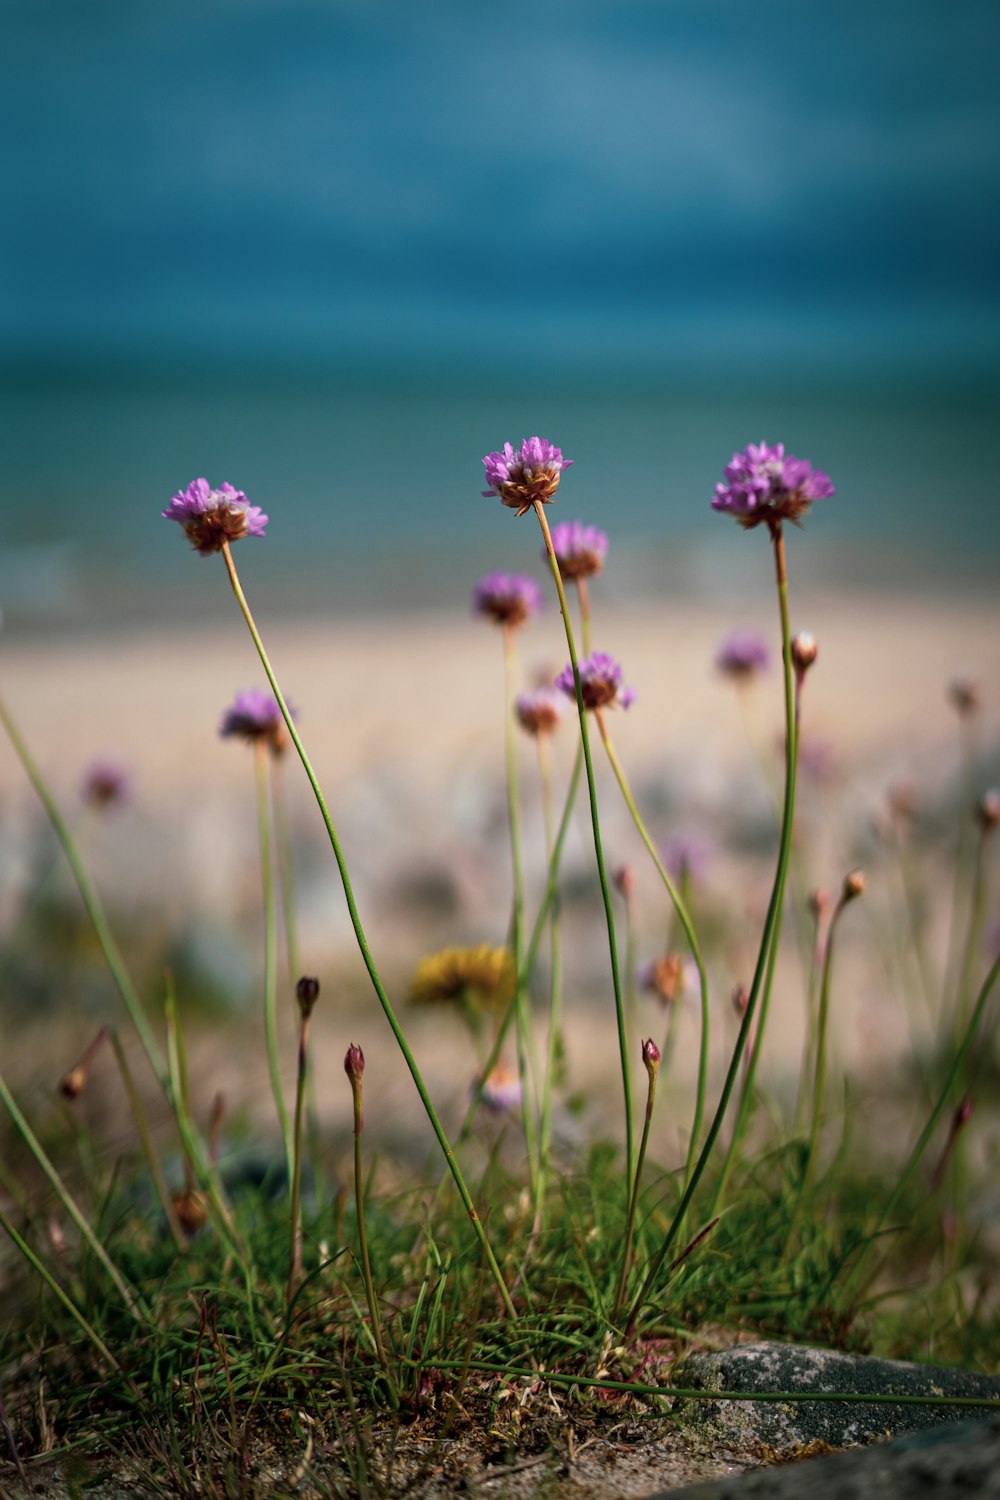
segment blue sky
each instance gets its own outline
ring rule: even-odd
[[[0,117],[14,149],[0,165],[0,197],[9,220],[0,248],[0,335],[13,355],[319,359],[335,365],[487,362],[501,369],[539,367],[764,369],[793,359],[805,369],[911,367],[915,361],[975,372],[1000,367],[1000,6],[986,0],[560,0],[480,5],[369,0],[172,0],[163,6],[107,0],[0,0]]]

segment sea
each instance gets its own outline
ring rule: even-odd
[[[298,368],[143,366],[22,367],[0,373],[0,602],[5,632],[16,638],[214,622],[232,613],[218,558],[199,559],[160,514],[173,494],[198,476],[236,484],[271,517],[266,539],[239,544],[241,572],[258,610],[287,619],[465,609],[478,576],[500,567],[544,576],[537,524],[482,496],[482,454],[538,432],[575,461],[564,477],[551,519],[582,519],[608,531],[611,555],[602,588],[622,608],[654,599],[751,600],[771,585],[764,535],[745,532],[710,508],[714,487],[734,450],[752,441],[780,442],[829,473],[837,489],[789,539],[790,567],[802,588],[996,596],[1000,578],[1000,509],[998,453],[1000,385],[994,380],[911,378],[757,379],[752,368],[724,380],[535,377],[523,384],[477,369],[446,373]]]

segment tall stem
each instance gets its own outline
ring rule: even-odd
[[[238,578],[228,542],[223,542],[222,553],[234,594],[250,633],[289,734],[301,761],[323,819],[338,868],[348,910],[358,947],[374,990],[409,1070],[415,1086],[480,1245],[508,1316],[515,1320],[517,1315],[493,1251],[461,1171],[375,965],[360,918],[342,849],[325,798],[282,693]]]
[[[297,1065],[297,1075],[294,1119],[290,1206],[290,1248],[286,1303],[290,1310],[294,1298],[302,1261],[301,1173],[303,1140],[303,1124],[308,1057],[308,1042],[311,1016],[304,1007],[301,1013]]]
[[[573,674],[588,787],[595,852],[605,912],[617,1020],[624,1104],[626,1143],[626,1198],[630,1197],[633,1178],[634,1147],[631,1091],[623,999],[620,977],[612,900],[605,866],[587,717],[582,695],[577,654],[567,599],[546,516],[541,501],[535,501],[533,507],[539,522],[559,600]]]
[[[559,899],[554,896],[551,903],[549,927],[549,949],[550,971],[548,1031],[546,1063],[542,1090],[534,1230],[540,1232],[544,1210],[544,1199],[549,1167],[552,1103],[556,1068],[560,1044],[562,980]],[[547,862],[551,864],[555,835],[548,736],[540,735],[537,742]]]
[[[718,1138],[739,1073],[743,1056],[753,1024],[759,995],[772,945],[780,931],[780,919],[790,852],[795,800],[796,745],[794,731],[794,693],[787,597],[787,576],[783,538],[779,521],[772,532],[781,624],[785,686],[786,732],[786,778],[777,866],[747,1006],[745,1010],[716,1111],[694,1170],[689,1178],[662,1245],[653,1259],[640,1292],[632,1307],[626,1328],[631,1337],[640,1311],[649,1296],[677,1235]]]
[[[273,867],[268,789],[268,749],[265,741],[260,737],[254,744],[258,821],[264,924],[264,1023],[270,1081],[282,1138],[287,1182],[291,1191],[293,1168],[293,1154],[289,1119],[281,1081],[277,1017],[277,911]]]
[[[707,1079],[709,1036],[709,1007],[707,974],[699,943],[687,908],[664,866],[638,809],[623,769],[610,737],[603,712],[597,709],[595,716],[608,757],[634,824],[659,874],[684,932],[699,974],[701,1017],[701,1030],[695,1111],[689,1140],[685,1176],[690,1179],[702,1126]]]

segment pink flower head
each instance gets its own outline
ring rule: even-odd
[[[563,458],[560,448],[537,436],[522,440],[521,449],[516,451],[508,441],[502,450],[489,453],[482,459],[490,488],[481,492],[485,498],[497,495],[505,506],[515,509],[518,516],[522,515],[537,502],[550,503],[559,485],[561,472],[573,464],[573,460]]]
[[[128,802],[131,792],[131,776],[122,764],[109,757],[101,757],[90,764],[85,772],[81,789],[83,800],[91,806],[102,809]]]
[[[770,658],[770,651],[763,637],[753,629],[739,628],[730,633],[723,642],[715,656],[715,665],[722,674],[738,682],[745,682],[768,669]]]
[[[608,538],[605,532],[576,520],[557,523],[552,529],[551,535],[553,547],[562,578],[573,580],[591,576],[601,571],[608,552]]]
[[[543,599],[540,588],[531,578],[524,575],[502,572],[493,572],[482,578],[474,589],[472,599],[474,611],[504,626],[515,626],[523,624],[531,615],[541,611]]]
[[[523,1097],[521,1084],[517,1074],[506,1063],[498,1062],[482,1084],[481,1102],[494,1114],[512,1113],[520,1109]],[[476,1078],[469,1093],[474,1097],[479,1087],[480,1080]]]
[[[555,686],[549,685],[519,694],[515,701],[515,713],[521,727],[530,735],[540,737],[550,733],[556,728],[563,714],[565,705],[563,697]]]
[[[712,505],[716,510],[733,515],[745,529],[765,523],[774,531],[785,518],[797,524],[813,502],[834,494],[834,488],[826,473],[814,469],[808,461],[786,454],[783,443],[771,447],[763,443],[750,445],[735,454],[724,470],[726,483],[718,483]]]
[[[601,652],[596,652],[578,663],[582,699],[585,709],[597,709],[616,705],[626,709],[635,701],[635,690],[622,684],[622,668],[611,655]],[[556,685],[566,696],[575,699],[574,675],[571,663],[557,676]]]
[[[219,730],[220,736],[242,738],[249,743],[266,742],[271,750],[276,753],[283,752],[287,742],[287,733],[283,717],[277,701],[269,694],[258,689],[249,689],[238,693],[232,704],[226,711]],[[291,709],[292,718],[296,717],[295,711]]]
[[[205,478],[197,478],[187,488],[172,497],[169,507],[162,512],[163,517],[178,522],[200,555],[206,556],[221,550],[224,542],[230,542],[246,536],[264,536],[268,518],[259,507],[250,504],[245,494],[226,483],[213,490]]]

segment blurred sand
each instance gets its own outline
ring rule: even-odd
[[[387,979],[399,995],[420,952],[450,942],[503,942],[510,890],[503,787],[502,651],[496,629],[458,614],[405,618],[261,628],[341,832],[369,936]],[[166,634],[1,645],[3,694],[63,805],[72,809],[86,762],[111,751],[135,770],[134,803],[88,833],[88,854],[108,899],[159,904],[172,922],[198,921],[214,935],[244,921],[251,993],[259,938],[254,923],[259,887],[251,752],[217,737],[218,721],[237,689],[265,682],[250,639],[237,622],[222,630],[182,625]],[[825,778],[803,778],[799,821],[810,841],[809,877],[836,888],[893,781],[912,779],[926,800],[943,799],[954,784],[958,760],[955,715],[945,699],[948,682],[963,672],[982,686],[981,742],[997,764],[1000,658],[996,611],[983,604],[858,596],[812,598],[807,615],[792,622],[816,635],[821,654],[806,687],[805,738],[824,742],[831,765]],[[706,829],[724,846],[730,825],[756,830],[763,848],[720,855],[705,905],[746,918],[747,939],[729,944],[714,976],[718,1059],[729,1036],[728,991],[752,966],[754,929],[768,891],[774,816],[747,734],[777,771],[782,716],[780,675],[775,665],[744,702],[713,668],[714,652],[730,627],[753,624],[776,640],[775,607],[751,614],[668,604],[600,614],[593,644],[617,654],[639,698],[630,712],[611,716],[616,745],[657,838],[680,828]],[[385,1023],[365,988],[332,859],[299,766],[287,766],[293,824],[302,841],[303,968],[324,972],[338,962],[338,1006],[316,1013],[317,1046],[337,1068],[348,1039],[387,1055]],[[589,905],[577,915],[567,902],[568,968],[569,1046],[575,1085],[596,1092],[612,1078],[606,941]],[[607,859],[642,868],[640,958],[659,952],[665,921],[663,894],[627,819],[603,758],[598,756]],[[900,1030],[898,1004],[884,999],[886,970],[868,963],[846,980],[837,1013],[844,1053],[865,1056]],[[6,741],[0,743],[0,807],[5,822],[3,923],[16,913],[38,815],[30,789]],[[413,1021],[418,1054],[433,1086],[460,1103],[475,1062],[464,1036],[458,1069],[438,1016]],[[801,985],[791,933],[769,1050],[794,1068],[801,1035]],[[520,644],[525,677],[559,670],[567,659],[559,621],[553,610],[526,626]],[[521,760],[528,845],[529,908],[542,862],[533,747],[525,740]],[[593,856],[583,800],[566,856],[567,877],[593,885]],[[240,1052],[237,1087],[267,1097],[262,1055],[257,1047]],[[393,1059],[385,1083],[400,1119],[411,1118],[409,1082]],[[557,783],[569,764],[571,734],[564,728],[556,748]],[[659,1036],[663,1020],[644,999],[637,1025]],[[696,1044],[693,1015],[679,1039],[683,1059]],[[871,947],[867,916],[855,924],[854,939]],[[346,1115],[345,1091],[335,1085],[335,1117]],[[867,910],[880,911],[877,888]]]

